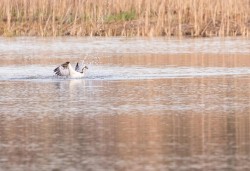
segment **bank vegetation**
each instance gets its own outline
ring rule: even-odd
[[[249,37],[250,33],[250,0],[0,0],[0,35],[3,36],[188,36],[193,37],[222,36],[240,36]]]

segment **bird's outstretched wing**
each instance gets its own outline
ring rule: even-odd
[[[78,61],[75,67],[75,71],[79,72],[83,72],[82,71],[84,67],[84,61],[82,61],[79,63]]]
[[[59,76],[69,76],[69,72],[68,65],[70,63],[67,62],[63,64],[54,69],[54,73]]]
[[[80,72],[81,68],[80,70],[80,65],[77,61],[77,63],[75,67],[75,71]]]

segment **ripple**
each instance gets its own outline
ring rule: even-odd
[[[112,66],[98,65],[92,65],[86,75],[84,79],[91,80],[130,80],[151,79],[174,78],[192,78],[199,77],[222,76],[239,76],[250,75],[250,67],[237,67],[233,68],[221,67],[176,67],[172,66],[168,67],[169,66],[159,68],[147,67],[139,67],[135,66],[127,67]],[[0,72],[3,74],[0,76],[0,80],[66,80],[70,78],[64,77],[58,77],[53,74],[53,66],[43,66],[31,65],[29,66],[20,66],[4,67],[0,67]]]
[[[46,57],[69,58],[76,56],[90,54],[191,54],[195,53],[224,54],[249,54],[250,50],[249,39],[239,38],[218,38],[186,39],[148,38],[125,38],[121,37],[115,38],[98,38],[94,37],[82,38],[35,38],[20,37],[18,38],[0,38],[0,44],[1,58],[16,58],[23,56],[27,58],[31,58],[44,56]]]

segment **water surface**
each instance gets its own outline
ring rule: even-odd
[[[249,39],[228,38],[224,39],[141,39],[109,38],[14,38],[9,39],[0,38],[0,90],[0,170],[143,170],[233,170],[238,171],[250,169],[250,57]],[[74,63],[79,60],[84,60],[89,69],[85,79],[77,79],[59,78],[53,75],[53,68],[66,61]]]

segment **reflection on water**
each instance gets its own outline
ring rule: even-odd
[[[100,170],[198,170],[202,169],[209,170],[236,170],[249,169],[250,141],[249,127],[250,119],[250,104],[249,77],[242,77],[238,78],[213,78],[179,79],[119,81],[69,80],[50,82],[2,81],[0,85],[1,89],[0,128],[0,163],[1,169],[6,170],[13,167],[17,170],[34,170],[38,167],[42,170],[63,169],[83,170],[81,169]]]
[[[64,58],[54,61],[36,57],[28,65],[21,62],[17,64],[13,63],[19,57],[14,57],[12,61],[4,59],[0,65],[0,170],[105,170],[180,170],[184,171],[195,170],[233,170],[238,171],[250,169],[250,114],[250,64],[248,55],[213,55],[209,54],[180,56],[176,55],[120,55],[99,58],[99,63],[90,63],[89,72],[86,79],[61,79],[54,77],[51,72],[58,63],[68,59]],[[91,61],[90,57],[87,62]]]
[[[26,53],[25,58],[34,57],[41,57],[41,54],[47,54],[44,56],[51,57],[49,56],[60,57],[68,57],[77,56],[85,54],[104,54],[102,53],[109,54],[142,54],[140,53],[149,54],[193,54],[194,52],[199,53],[226,54],[225,53],[249,54],[249,38],[223,38],[225,39],[217,38],[178,39],[158,38],[124,38],[120,37],[116,38],[112,37],[113,38],[92,37],[88,38],[53,38],[33,38],[20,37],[16,38],[0,38],[0,48],[1,52],[0,57],[11,58],[17,57],[21,53]]]

